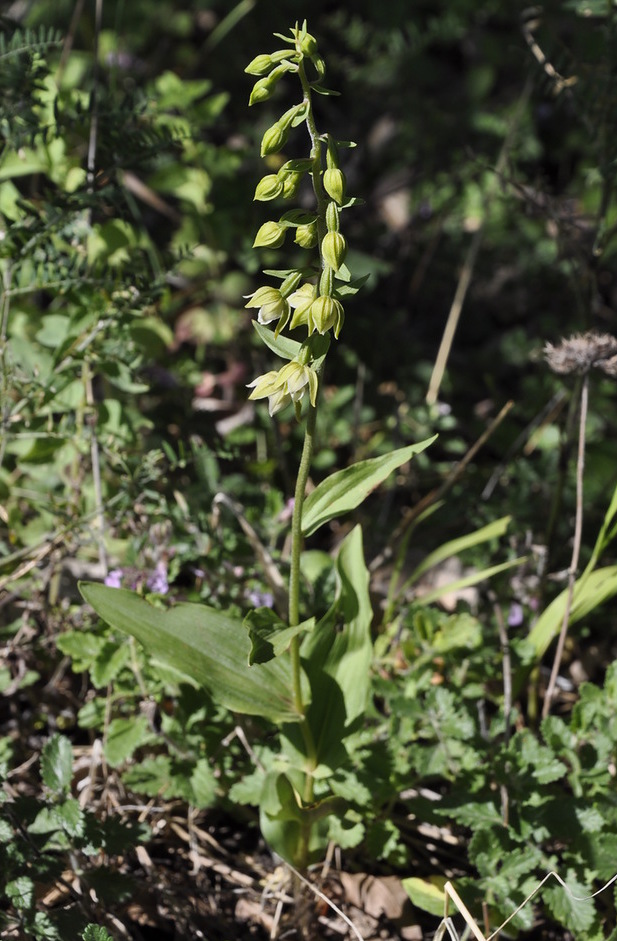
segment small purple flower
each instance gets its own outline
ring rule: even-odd
[[[513,602],[510,607],[510,610],[508,616],[508,625],[512,627],[520,626],[523,623],[524,617],[523,607],[517,602]]]
[[[247,599],[254,608],[263,607],[273,608],[274,603],[274,599],[272,594],[268,592],[260,592],[256,590],[252,590],[247,594]]]
[[[167,568],[166,564],[163,560],[159,560],[156,565],[154,571],[148,577],[146,581],[147,588],[153,593],[162,594],[166,594],[169,589]]]
[[[104,580],[104,584],[108,587],[117,588],[121,588],[122,586],[123,569],[120,568],[109,571]]]

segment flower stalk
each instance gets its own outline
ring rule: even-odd
[[[293,256],[312,254],[314,260],[283,271],[268,271],[263,273],[280,281],[279,285],[261,284],[247,299],[246,308],[257,310],[256,331],[268,347],[288,362],[251,381],[249,399],[267,399],[271,417],[293,404],[297,421],[304,421],[304,442],[296,480],[291,531],[291,553],[288,600],[288,628],[301,625],[300,591],[303,542],[302,515],[314,451],[319,401],[319,386],[331,337],[338,339],[344,323],[343,297],[356,293],[360,285],[353,282],[345,263],[347,244],[340,225],[340,214],[355,201],[345,199],[346,179],[338,163],[338,142],[318,130],[313,107],[313,91],[331,95],[321,84],[326,71],[315,41],[304,23],[291,29],[291,38],[276,34],[292,48],[256,57],[245,71],[259,76],[250,95],[249,106],[270,99],[287,71],[299,79],[303,98],[264,132],[261,144],[261,156],[283,153],[292,132],[299,124],[305,124],[310,140],[310,152],[307,158],[284,160],[276,173],[270,171],[257,183],[254,200],[269,204],[295,197],[303,183],[311,181],[315,205],[314,210],[294,209],[261,224],[252,247],[271,251],[283,247],[289,229],[294,230]],[[291,670],[291,694],[303,743],[304,784],[299,800],[304,808],[314,801],[314,778],[318,757],[303,691],[302,632],[294,633],[288,648]],[[302,869],[308,862],[312,823],[308,814],[302,823],[295,860]],[[304,335],[296,341],[292,336],[301,331]]]

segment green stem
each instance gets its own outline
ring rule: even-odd
[[[300,622],[299,598],[300,594],[300,558],[302,547],[302,530],[301,525],[302,511],[313,452],[317,412],[317,408],[310,404],[306,425],[304,443],[296,484],[291,534],[291,565],[289,583],[289,626],[297,626]],[[293,699],[297,713],[303,717],[300,724],[305,744],[307,761],[307,771],[314,769],[316,758],[315,746],[310,728],[305,717],[306,707],[303,701],[301,681],[300,640],[298,635],[291,640],[290,649]],[[312,776],[307,772],[305,799],[312,799]]]
[[[317,411],[316,406],[309,405],[304,442],[296,483],[291,533],[292,537],[289,588],[289,626],[296,626],[300,620],[299,596],[300,592],[300,557],[303,544],[301,522],[303,505],[314,446]],[[293,697],[296,710],[302,717],[300,721],[300,730],[303,738],[306,758],[304,781],[303,801],[308,804],[314,800],[313,772],[317,763],[317,755],[312,732],[306,717],[306,707],[303,701],[301,681],[300,640],[298,636],[292,639],[290,646]],[[299,868],[304,869],[308,861],[311,825],[307,822],[302,830],[298,851],[298,860]]]

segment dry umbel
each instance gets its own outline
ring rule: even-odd
[[[617,338],[607,334],[599,334],[592,331],[571,337],[563,340],[557,345],[547,343],[544,349],[544,354],[549,366],[555,373],[568,374],[572,373],[585,374],[592,368],[598,368],[610,376],[617,377]]]

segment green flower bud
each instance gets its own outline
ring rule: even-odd
[[[258,231],[253,244],[253,248],[263,247],[278,248],[283,244],[285,236],[286,227],[274,221],[268,221],[262,225]]]
[[[249,99],[249,106],[266,100],[270,98],[272,94],[272,88],[267,77],[258,80],[253,87]]]
[[[287,141],[289,132],[288,128],[281,125],[280,122],[277,122],[265,131],[261,144],[261,157],[279,152],[283,147]]]
[[[319,295],[332,296],[334,287],[334,270],[328,265],[324,265],[319,280],[319,287],[317,293]]]
[[[254,58],[245,69],[245,73],[253,75],[264,75],[278,63],[289,56],[288,50],[280,50],[269,55],[265,54],[258,55]]]
[[[271,56],[266,54],[262,54],[255,57],[244,70],[246,73],[254,75],[263,75],[269,71],[272,68],[274,64]]]
[[[282,182],[282,195],[284,199],[293,198],[296,194],[300,183],[304,174],[297,172],[286,172],[281,176]]]
[[[338,232],[328,232],[323,239],[321,247],[321,253],[324,260],[334,271],[338,271],[344,262],[347,252],[347,246],[345,238]]]
[[[316,330],[319,334],[325,334],[330,328],[334,327],[335,336],[338,337],[342,325],[343,313],[343,309],[341,303],[333,297],[327,296],[320,296],[313,303],[310,308],[308,315],[308,322],[309,334]]]
[[[254,201],[268,201],[273,199],[282,194],[285,186],[276,174],[270,174],[263,177],[257,185],[254,197]]]
[[[284,64],[277,67],[265,77],[258,80],[253,87],[249,100],[249,106],[261,102],[270,98],[278,82],[291,66]]]
[[[338,209],[335,202],[333,200],[328,202],[326,209],[326,224],[328,232],[339,232],[339,216]]]
[[[301,34],[300,49],[305,56],[313,57],[317,52],[318,45],[317,41],[313,35],[307,32]]]
[[[297,227],[294,241],[301,247],[307,249],[311,249],[317,244],[318,238],[317,223],[312,223],[307,225],[301,225]]]
[[[339,163],[338,154],[336,142],[332,136],[328,133],[327,138],[326,165],[328,169],[339,168]]]
[[[345,177],[343,172],[337,168],[329,168],[324,171],[323,178],[323,182],[324,188],[330,197],[339,205],[343,204],[345,193]]]
[[[281,285],[280,292],[283,298],[287,298],[294,292],[295,292],[299,285],[302,278],[302,273],[296,270],[291,272],[284,280]]]

